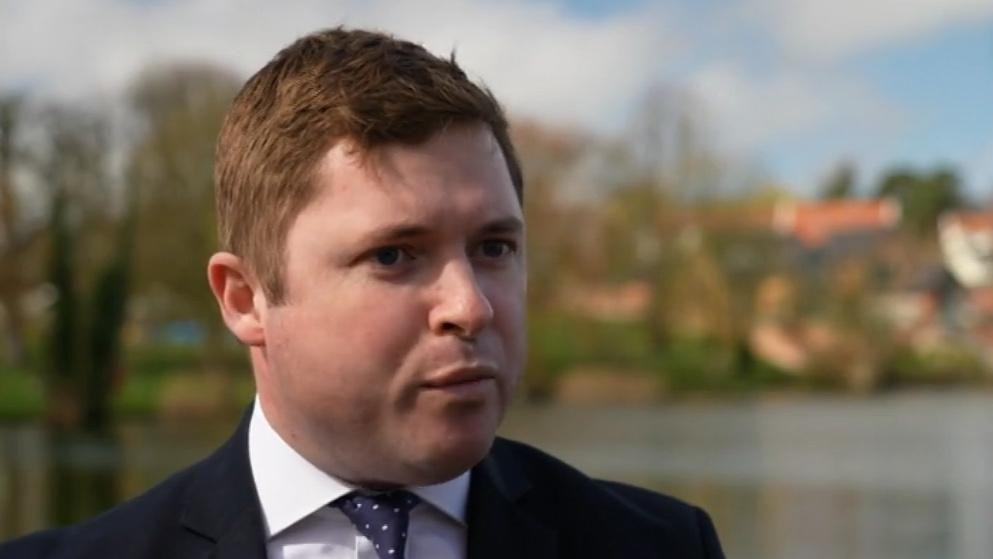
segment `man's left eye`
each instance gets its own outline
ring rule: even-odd
[[[375,250],[372,255],[377,265],[384,267],[392,267],[407,262],[413,258],[409,250],[396,246],[387,246]]]
[[[480,254],[488,258],[499,258],[508,255],[516,249],[516,245],[511,242],[503,240],[489,240],[481,243],[479,247]]]

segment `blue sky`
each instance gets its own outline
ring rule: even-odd
[[[899,164],[925,169],[944,162],[958,167],[974,199],[993,204],[993,3],[989,0],[629,0],[606,2],[587,0],[425,0],[405,3],[382,0],[296,0],[276,4],[262,0],[89,0],[74,2],[0,0],[0,90],[20,90],[41,98],[113,100],[145,64],[177,58],[209,60],[247,75],[293,38],[313,29],[341,23],[385,29],[444,53],[456,48],[461,64],[495,91],[513,114],[608,135],[624,135],[651,91],[679,91],[691,104],[709,141],[730,159],[760,166],[772,180],[802,194],[814,193],[826,174],[843,159],[856,163],[862,188],[870,189],[884,170]]]
[[[905,164],[922,168],[949,162],[964,169],[975,197],[992,203],[993,187],[993,22],[988,21],[959,26],[901,44],[876,48],[850,57],[840,63],[841,71],[866,84],[898,114],[897,120],[873,141],[864,142],[859,138],[849,136],[845,127],[828,127],[815,131],[809,142],[802,145],[782,145],[765,155],[783,175],[800,178],[832,153],[844,153],[844,146],[851,145],[853,151],[861,151],[867,167],[875,168]],[[862,180],[874,182],[877,177],[868,176]]]

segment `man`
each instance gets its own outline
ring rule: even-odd
[[[427,559],[505,557],[723,557],[711,523],[703,511],[667,497],[620,484],[595,481],[531,447],[493,438],[521,372],[525,356],[525,274],[522,177],[502,110],[490,93],[469,81],[453,60],[436,58],[421,47],[377,33],[338,28],[309,35],[292,44],[249,80],[234,102],[219,137],[215,173],[221,250],[209,260],[208,279],[228,328],[249,350],[259,396],[232,439],[212,456],[135,499],[81,525],[35,535],[0,549],[0,557],[338,557]]]

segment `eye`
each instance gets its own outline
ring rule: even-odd
[[[486,240],[481,243],[479,247],[479,251],[482,256],[491,259],[497,259],[508,255],[515,251],[516,251],[516,244],[510,241],[504,240]]]
[[[387,246],[375,250],[371,255],[376,264],[386,267],[392,267],[406,260],[413,258],[409,251],[397,246]]]

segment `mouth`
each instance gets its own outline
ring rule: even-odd
[[[439,373],[428,378],[422,383],[423,387],[429,389],[446,390],[466,388],[485,384],[496,379],[497,371],[495,367],[485,364],[473,364],[471,365],[461,365],[445,369]]]

